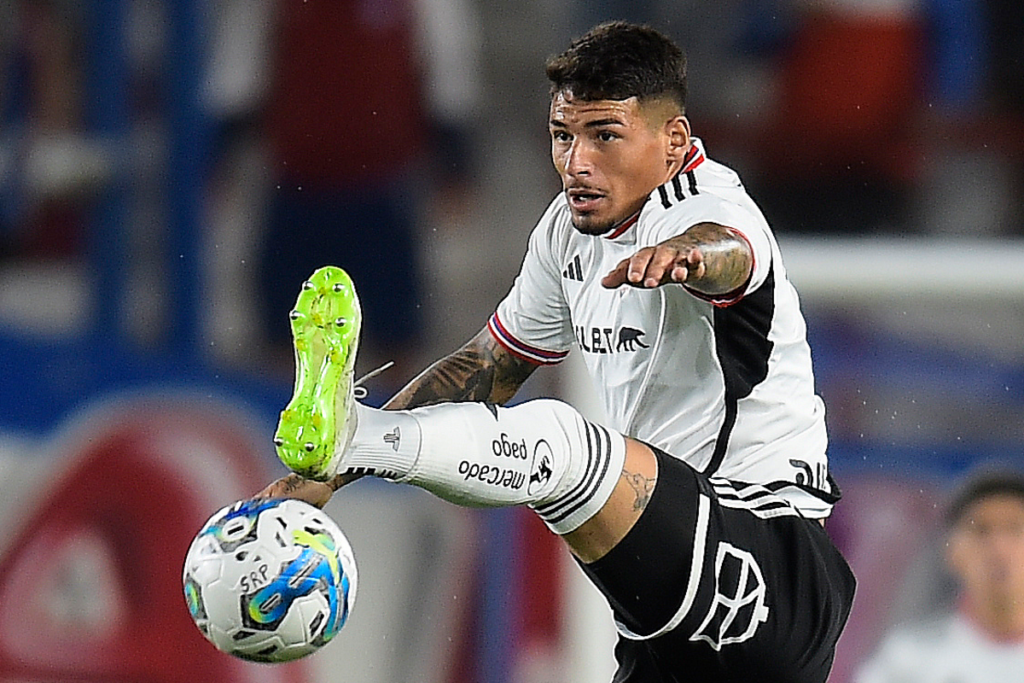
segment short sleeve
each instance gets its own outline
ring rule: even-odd
[[[773,242],[768,224],[759,212],[709,194],[690,198],[672,210],[665,212],[652,226],[652,231],[646,242],[656,244],[682,233],[698,223],[710,222],[726,227],[750,246],[753,256],[753,267],[751,277],[740,289],[720,296],[711,297],[688,288],[691,293],[718,306],[726,306],[736,302],[758,289],[766,280],[771,267],[773,255]]]
[[[561,221],[566,220],[564,200],[555,199],[531,234],[524,261],[509,293],[500,303],[488,323],[489,330],[496,340],[517,357],[539,364],[556,364],[566,357],[574,342],[568,305],[563,294],[557,255],[563,247],[562,242],[564,231],[559,229]]]

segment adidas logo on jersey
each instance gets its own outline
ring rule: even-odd
[[[580,256],[577,253],[562,272],[562,276],[567,279],[582,282],[583,278]]]
[[[617,332],[614,328],[605,328],[578,326],[573,326],[578,346],[585,352],[604,354],[626,352],[635,352],[641,349],[649,348],[649,345],[642,340],[646,333],[642,330],[626,326],[620,327]]]

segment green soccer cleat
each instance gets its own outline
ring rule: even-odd
[[[342,456],[351,441],[356,425],[354,390],[354,369],[361,325],[361,309],[353,283],[345,270],[332,266],[325,266],[315,271],[303,285],[290,316],[296,363],[295,393],[281,414],[274,441],[279,458],[290,469],[307,478],[324,481],[337,475]]]

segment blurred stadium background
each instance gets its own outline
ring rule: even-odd
[[[371,385],[371,400],[383,400],[413,369],[460,344],[480,328],[515,276],[529,230],[558,187],[547,158],[545,59],[585,28],[608,17],[648,21],[677,38],[691,56],[691,122],[712,156],[737,168],[773,223],[805,305],[820,391],[828,404],[832,467],[846,494],[829,526],[861,578],[860,592],[832,679],[845,683],[888,625],[934,609],[950,596],[933,560],[936,513],[955,478],[987,462],[1024,468],[1024,4],[1011,0],[722,0],[600,0],[0,0],[0,530],[0,681],[184,682],[203,681],[542,683],[607,679],[612,666],[604,610],[539,523],[520,511],[464,511],[401,487],[362,481],[328,507],[350,536],[360,565],[360,593],[353,617],[337,640],[311,660],[273,669],[231,662],[206,645],[188,619],[179,584],[183,553],[202,521],[219,506],[253,492],[282,473],[269,442],[278,411],[290,395],[290,365],[275,340],[287,332],[285,320],[264,321],[260,304],[269,288],[297,289],[260,269],[287,255],[272,250],[274,197],[298,191],[275,156],[281,126],[326,148],[357,138],[384,170],[337,190],[349,196],[368,184],[385,183],[412,206],[414,259],[385,250],[363,268],[405,272],[408,289],[391,292],[422,319],[397,333],[385,319],[363,348],[365,369],[391,355],[401,364]],[[350,76],[361,96],[323,95],[353,108],[343,116],[309,98],[315,119],[303,118],[290,84],[334,71]],[[523,394],[560,396],[593,411],[579,367],[571,362],[533,378]],[[315,49],[284,64],[280,35],[305,10],[348,19],[319,22],[308,40]],[[403,83],[386,76],[394,66],[415,77]]]

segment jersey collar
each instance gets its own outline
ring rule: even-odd
[[[639,218],[642,208],[623,221],[615,227],[601,236],[604,238],[610,240],[616,239],[626,233],[632,226],[636,224]]]
[[[679,173],[684,174],[692,171],[702,164],[706,159],[702,141],[698,138],[692,138],[692,142],[691,147],[686,154],[682,168]]]

